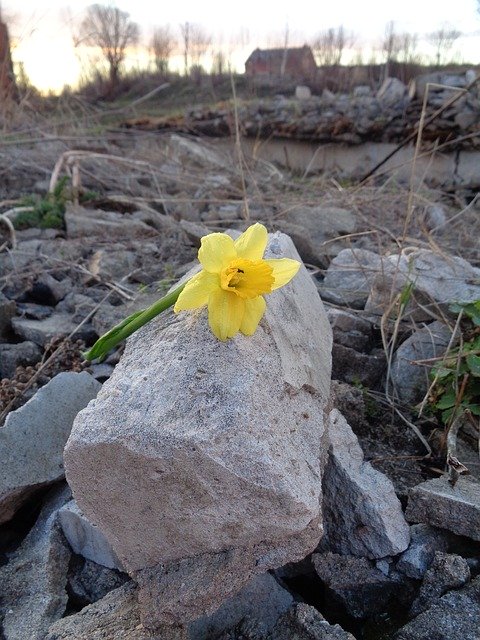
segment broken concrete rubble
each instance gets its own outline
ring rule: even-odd
[[[480,482],[469,476],[461,476],[453,488],[450,483],[448,477],[444,475],[415,486],[410,492],[406,513],[407,520],[414,522],[420,522],[443,528],[458,534],[480,541]]]
[[[330,442],[329,457],[323,481],[324,512],[325,532],[321,544],[321,548],[345,555],[353,555],[375,559],[398,554],[407,548],[410,540],[409,528],[404,518],[401,506],[390,480],[365,461],[357,438],[340,412],[335,409],[330,414],[329,437]]]
[[[4,426],[0,430],[0,458],[2,462],[0,473],[0,523],[8,521],[22,504],[35,490],[64,477],[63,458],[63,450],[76,415],[98,392],[100,385],[87,372],[77,373],[70,372],[59,374],[33,396],[24,406],[8,414]]]
[[[123,358],[93,405],[79,416],[64,453],[68,477],[80,509],[103,531],[123,564],[139,583],[144,623],[150,626],[183,623],[209,613],[256,574],[302,558],[317,545],[322,533],[320,498],[321,483],[325,454],[323,412],[329,396],[331,332],[325,312],[309,275],[303,269],[289,285],[269,296],[266,315],[252,339],[239,336],[223,345],[210,334],[205,313],[163,316],[131,337]],[[298,256],[287,236],[271,235],[268,257]],[[118,511],[119,499],[125,507]]]
[[[50,625],[64,614],[67,603],[66,582],[70,551],[57,522],[58,509],[70,499],[71,495],[69,488],[64,486],[52,489],[47,495],[43,508],[35,525],[8,563],[0,569],[0,590],[2,597],[0,606],[2,637],[6,640],[42,640]]]

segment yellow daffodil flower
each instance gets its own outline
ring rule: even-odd
[[[296,274],[300,266],[298,261],[286,258],[280,259],[262,259],[268,240],[268,232],[263,225],[257,223],[249,227],[235,242],[229,235],[222,233],[212,233],[202,238],[198,257],[203,269],[189,280],[180,294],[174,306],[175,312],[200,308],[208,304],[208,316],[210,328],[215,336],[223,341],[236,335],[239,331],[245,335],[253,335],[265,311],[266,304],[263,296],[288,283]]]

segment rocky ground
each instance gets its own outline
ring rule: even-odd
[[[469,192],[448,197],[421,186],[413,192],[392,183],[348,188],[318,177],[300,180],[266,163],[251,163],[187,136],[114,133],[75,152],[54,141],[4,155],[3,209],[18,229],[0,221],[0,378],[2,470],[0,474],[0,636],[8,640],[175,637],[236,639],[337,638],[377,639],[480,638],[480,473],[478,420],[459,433],[456,456],[470,471],[451,486],[447,473],[444,428],[426,402],[419,418],[419,406],[429,393],[429,366],[454,344],[458,315],[450,310],[451,302],[480,300],[479,209]],[[216,612],[181,625],[148,632],[144,598],[115,551],[74,502],[64,479],[63,452],[74,418],[118,369],[122,347],[101,363],[87,364],[80,353],[116,322],[159,297],[191,267],[202,235],[216,230],[243,229],[256,219],[290,236],[308,269],[314,297],[319,292],[333,336],[331,397],[323,399],[330,412],[322,485],[324,535],[314,552],[281,566],[265,563],[270,572],[253,575],[236,595],[218,599]],[[73,192],[67,191],[64,225],[57,229],[32,227],[16,181],[27,165],[30,191],[42,193],[59,157],[58,171],[72,175]],[[163,598],[175,600],[177,583],[172,588]]]

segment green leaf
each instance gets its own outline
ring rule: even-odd
[[[471,354],[466,357],[466,362],[469,368],[471,374],[476,377],[480,377],[480,356],[472,354]]]
[[[446,409],[454,406],[456,401],[456,393],[452,390],[445,393],[435,405],[439,409]]]

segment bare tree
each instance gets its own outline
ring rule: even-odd
[[[200,24],[192,24],[190,31],[191,57],[193,65],[197,66],[201,66],[201,61],[204,55],[206,54],[210,47],[212,42],[212,37]]]
[[[185,77],[188,73],[189,63],[190,50],[191,32],[191,25],[187,20],[187,22],[180,24],[180,31],[183,43],[184,69],[184,73]]]
[[[345,48],[351,44],[352,38],[348,35],[342,25],[337,28],[330,28],[323,32],[317,34],[312,46],[317,62],[321,66],[332,66],[339,65]]]
[[[176,42],[169,25],[157,27],[154,30],[150,43],[150,50],[154,60],[156,68],[159,73],[166,74],[168,70],[169,63],[172,52],[176,45]]]
[[[389,21],[385,27],[384,38],[382,42],[382,51],[384,55],[387,68],[387,76],[388,74],[388,67],[389,63],[397,59],[397,57],[401,48],[401,38],[395,30],[395,21]]]
[[[126,55],[127,46],[135,45],[138,41],[140,32],[138,25],[130,20],[128,13],[111,6],[94,4],[87,7],[85,17],[80,25],[79,33],[76,45],[83,44],[99,48],[108,65],[109,78],[111,88],[115,87],[118,83],[121,67]]]
[[[399,34],[398,60],[406,64],[411,64],[418,63],[420,59],[417,49],[418,45],[418,34],[413,34],[405,32],[406,33]]]
[[[429,34],[428,37],[435,50],[435,62],[437,67],[447,63],[451,55],[451,50],[456,40],[462,35],[460,31],[455,30],[447,25],[443,25],[441,28]]]

